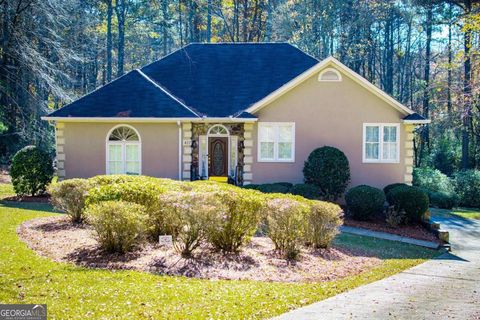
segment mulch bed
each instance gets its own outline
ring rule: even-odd
[[[71,223],[66,216],[56,216],[27,221],[18,227],[17,231],[20,237],[31,248],[41,255],[57,261],[73,263],[82,266],[94,268],[117,269],[130,269],[170,275],[177,275],[208,279],[241,279],[282,282],[317,282],[334,280],[366,271],[382,263],[379,258],[369,256],[359,251],[354,251],[336,247],[318,250],[308,249],[303,249],[297,262],[288,262],[276,253],[272,241],[265,237],[254,237],[250,243],[243,248],[240,253],[227,255],[216,252],[209,246],[203,246],[195,252],[193,258],[186,259],[181,257],[174,249],[163,248],[156,244],[145,243],[133,252],[123,255],[105,253],[100,249],[93,230],[89,226]]]
[[[371,230],[389,233],[421,240],[425,240],[434,242],[438,243],[442,243],[435,235],[421,225],[404,225],[393,228],[387,225],[383,217],[377,217],[371,220],[367,221],[360,221],[354,220],[350,217],[346,216],[344,219],[344,225],[353,227],[357,227]]]
[[[3,201],[7,201],[24,202],[28,202],[45,203],[49,203],[50,201],[50,195],[46,194],[42,195],[36,196],[12,196],[1,199]]]

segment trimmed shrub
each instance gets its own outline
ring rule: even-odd
[[[382,190],[369,186],[365,185],[361,185],[350,189],[347,193],[345,197],[346,203],[348,210],[352,215],[354,219],[361,220],[365,220],[369,219],[383,211],[386,198],[384,193]]]
[[[157,239],[159,235],[166,234],[167,230],[166,231],[164,216],[161,210],[159,195],[167,191],[175,191],[174,189],[162,186],[150,179],[141,178],[124,182],[103,185],[90,189],[86,202],[87,206],[104,201],[125,201],[143,205],[148,216],[147,222],[148,232],[152,238]]]
[[[281,193],[285,194],[289,192],[290,189],[291,188],[283,184],[274,183],[270,184],[263,184],[258,187],[258,190],[264,193]]]
[[[78,223],[83,221],[83,215],[86,197],[91,186],[87,179],[69,179],[53,184],[51,184],[48,190],[51,196],[52,203],[56,209],[66,212],[70,217],[72,221]]]
[[[264,198],[260,194],[253,191],[237,188],[229,190],[226,187],[224,190],[210,191],[215,193],[213,196],[217,198],[222,205],[215,211],[208,229],[208,240],[216,249],[227,252],[237,252],[241,246],[247,242],[255,232],[261,217],[261,212],[263,207],[262,202]]]
[[[343,222],[342,217],[343,213],[341,209],[338,205],[331,203],[319,201],[311,201],[310,204],[307,220],[307,224],[305,234],[305,239],[307,243],[311,244],[316,248],[326,248],[330,246],[334,238],[339,233],[338,228]]]
[[[274,243],[277,250],[287,258],[291,260],[296,259],[300,251],[300,246],[304,238],[306,227],[309,208],[306,204],[287,197],[282,197],[280,198],[272,198],[267,201],[267,209],[268,235]]]
[[[16,194],[21,196],[25,195],[29,195],[33,196],[44,193],[48,184],[52,181],[54,170],[51,157],[45,152],[34,146],[27,146],[17,152],[13,158],[10,173],[12,179],[12,183]]]
[[[145,229],[145,207],[137,204],[121,201],[105,201],[92,205],[87,208],[85,214],[88,221],[93,227],[97,235],[98,240],[102,248],[109,252],[113,252],[124,253],[130,251],[143,237]]]
[[[393,183],[388,185],[383,188],[384,194],[387,196],[390,191],[399,186],[408,186],[407,184],[403,183]]]
[[[343,152],[333,147],[326,146],[314,150],[305,162],[303,171],[306,184],[312,184],[316,185],[320,188],[322,199],[327,200],[335,200],[342,196],[350,180],[350,172],[348,160]]]
[[[397,187],[389,192],[389,196],[395,208],[397,212],[405,211],[406,217],[408,223],[417,223],[421,221],[425,213],[429,207],[429,199],[427,193],[421,189],[417,187],[407,186]]]
[[[428,194],[431,207],[432,206],[444,209],[452,209],[452,208],[457,206],[458,204],[458,197],[453,193],[449,193],[428,191]]]
[[[438,170],[430,168],[415,168],[413,172],[413,185],[425,189],[435,192],[440,192],[448,194],[452,194],[454,191],[454,185],[450,178]]]
[[[248,184],[250,185],[245,185],[241,187],[244,189],[246,189],[259,190],[260,186],[259,184]]]
[[[311,184],[296,184],[290,189],[290,193],[292,194],[301,196],[305,198],[315,200],[320,198],[320,189],[318,186]]]
[[[289,182],[276,182],[275,184],[281,185],[288,188],[292,188],[293,186],[293,184]]]
[[[391,191],[396,188],[399,187],[407,187],[410,185],[403,183],[394,183],[389,185],[388,185],[383,188],[384,193],[386,197],[386,201],[387,201],[389,205],[393,205],[393,201],[391,198]]]
[[[480,207],[480,170],[467,170],[459,172],[455,176],[455,188],[459,198],[460,205],[470,207]]]
[[[206,238],[206,234],[213,215],[218,210],[222,208],[222,204],[215,196],[210,193],[201,193],[200,192],[170,192],[160,195],[160,200],[166,223],[166,227],[169,232],[173,236],[175,249],[185,257],[190,257],[192,253]]]

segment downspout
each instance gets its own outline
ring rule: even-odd
[[[181,156],[182,152],[182,145],[181,141],[182,137],[182,131],[181,122],[179,121],[177,121],[178,131],[178,178],[181,182],[182,178],[182,158]]]

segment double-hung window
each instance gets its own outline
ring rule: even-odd
[[[258,161],[263,162],[294,162],[295,147],[295,127],[294,123],[286,122],[271,123],[269,122],[260,122],[258,125]]]
[[[399,162],[400,124],[364,124],[363,131],[363,162],[397,163]]]

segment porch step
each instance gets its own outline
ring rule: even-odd
[[[209,181],[213,181],[221,183],[228,183],[228,177],[216,176],[210,176],[208,179]]]

